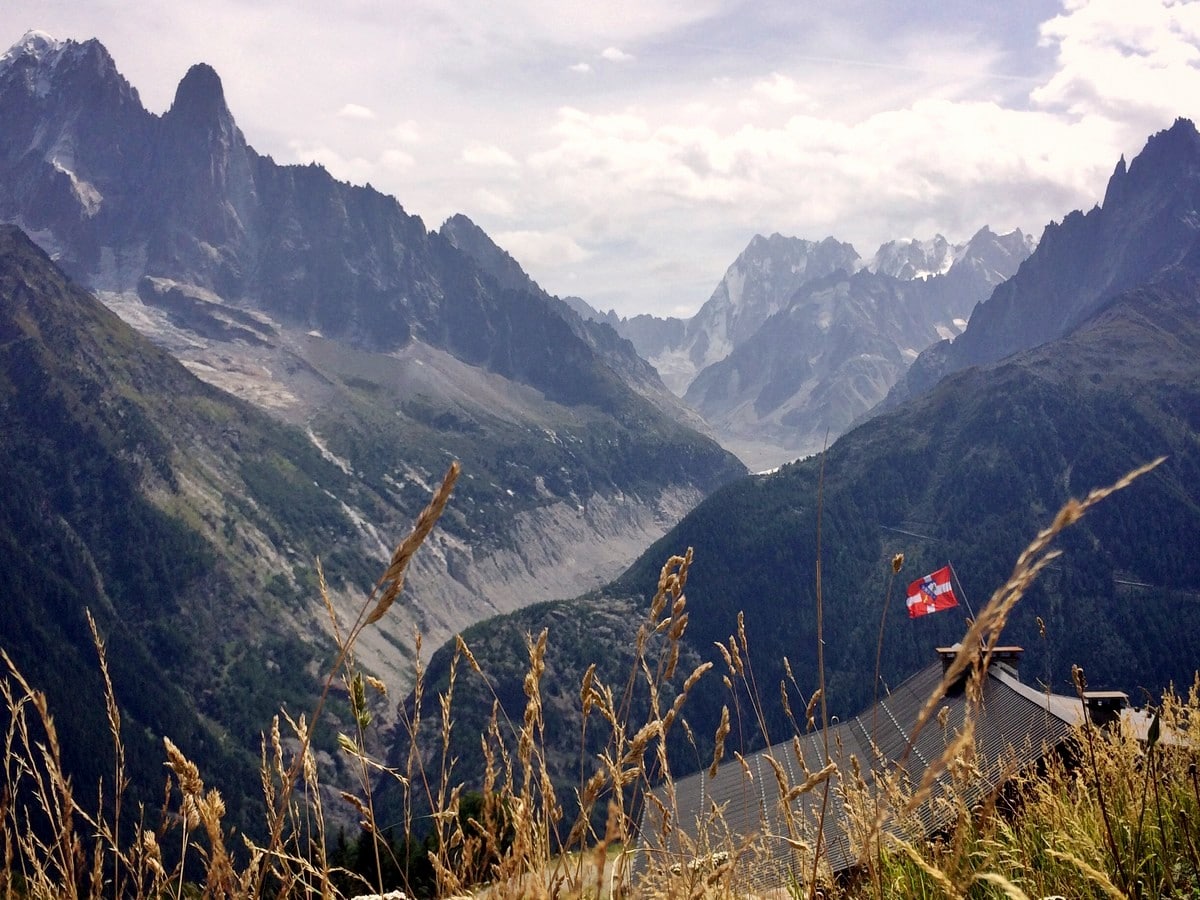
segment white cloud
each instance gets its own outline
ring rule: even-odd
[[[475,141],[468,144],[463,150],[461,156],[462,161],[471,165],[489,167],[514,168],[519,165],[516,159],[508,152],[494,144]]]
[[[1097,116],[1069,122],[1049,113],[1011,110],[992,103],[929,100],[846,124],[822,116],[796,115],[771,127],[736,121],[698,126],[681,119],[636,112],[593,116],[576,109],[561,109],[553,134],[556,143],[529,158],[544,203],[565,232],[596,247],[644,234],[646,258],[637,267],[638,276],[659,285],[694,283],[699,247],[718,236],[740,235],[724,257],[710,261],[713,282],[753,233],[777,230],[816,240],[832,233],[869,255],[884,239],[912,235],[926,237],[938,231],[961,240],[986,223],[1003,230],[1018,226],[1034,231],[1094,195],[1115,162],[1118,140],[1113,124]],[[690,272],[663,272],[658,262],[671,256],[692,261]],[[536,272],[535,277],[553,291],[552,273]],[[691,288],[701,300],[712,287]],[[597,251],[596,265],[612,264]]]
[[[811,101],[807,94],[801,90],[795,80],[775,71],[769,78],[755,82],[752,89],[754,93],[773,103],[781,105],[809,105]]]
[[[393,139],[403,144],[412,144],[419,143],[422,138],[420,130],[416,122],[410,119],[399,123],[392,127],[388,133]]]
[[[504,218],[511,218],[516,211],[515,205],[510,197],[496,190],[485,188],[479,188],[473,194],[475,206],[481,212]]]
[[[353,103],[347,103],[338,112],[339,117],[351,119],[368,121],[376,118],[374,111],[365,106]]]
[[[586,62],[579,62],[568,67],[570,71],[581,74],[588,74],[592,72],[592,68],[590,64]]]
[[[380,157],[380,163],[385,167],[393,169],[407,169],[412,167],[417,163],[412,155],[403,150],[395,148],[384,150]]]
[[[588,258],[589,253],[572,238],[564,233],[527,230],[501,231],[494,236],[497,243],[508,250],[513,257],[524,266],[549,268],[580,262]]]
[[[617,63],[622,63],[631,61],[635,58],[630,54],[613,45],[605,49],[600,53],[600,57],[607,61]]]
[[[1031,98],[1044,108],[1064,110],[1073,116],[1102,115],[1125,122],[1143,131],[1164,126],[1178,115],[1195,115],[1200,109],[1200,3],[1165,0],[1140,0],[1135,4],[1111,0],[1095,0],[1087,4],[1071,2],[1063,13],[1043,24],[1040,30],[1043,43],[1056,49],[1057,70],[1049,81],[1032,92]]]

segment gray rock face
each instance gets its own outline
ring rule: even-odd
[[[485,275],[491,277],[505,291],[527,294],[540,298],[565,321],[575,337],[581,341],[632,389],[670,416],[700,429],[707,429],[705,423],[666,389],[654,368],[639,354],[632,343],[620,335],[611,323],[615,313],[608,320],[579,298],[560,299],[550,295],[534,282],[513,257],[493,242],[489,236],[465,215],[458,214],[447,220],[438,232],[456,248],[471,258]]]
[[[962,248],[953,247],[940,233],[930,240],[891,241],[881,246],[867,267],[870,271],[903,280],[921,279],[946,273],[952,265],[957,254]]]
[[[664,382],[702,415],[721,441],[753,468],[766,468],[819,449],[828,435],[832,439],[883,398],[925,347],[961,333],[971,309],[1014,272],[1032,250],[1032,240],[1019,231],[1000,236],[985,227],[964,244],[952,245],[940,234],[929,240],[893,241],[883,245],[870,260],[863,261],[851,245],[828,238],[818,243],[779,235],[755,236],[696,315],[688,320],[641,315],[623,319],[596,311],[581,300],[575,306],[583,317],[610,323],[655,365]]]
[[[372,351],[390,351],[416,339],[569,403],[612,407],[614,384],[623,382],[645,395],[665,395],[653,371],[614,335],[589,326],[539,289],[508,255],[463,216],[450,221],[440,234],[430,234],[391,197],[335,181],[319,166],[278,166],[249,147],[228,109],[218,73],[204,63],[192,67],[181,81],[170,109],[160,118],[147,114],[101,45],[30,39],[8,53],[0,82],[0,219],[21,224],[51,247],[59,263],[84,282],[116,291],[138,291],[141,277],[167,279],[210,291],[227,303],[257,309],[293,326]],[[658,404],[673,414],[679,404]]]
[[[853,246],[828,238],[818,243],[774,234],[768,238],[757,234],[728,270],[708,300],[690,320],[655,320],[641,316],[623,321],[618,328],[656,368],[667,386],[682,396],[700,370],[727,357],[735,347],[747,340],[769,317],[784,307],[794,292],[807,283],[839,270],[852,271],[860,260]]]

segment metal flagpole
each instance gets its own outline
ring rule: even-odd
[[[948,560],[947,567],[949,568],[954,581],[958,583],[959,594],[962,598],[964,603],[967,607],[972,620],[975,620],[975,615],[967,597],[955,570],[954,569],[952,564]]]

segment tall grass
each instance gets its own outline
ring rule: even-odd
[[[366,752],[371,692],[385,689],[355,667],[354,642],[396,601],[409,562],[445,507],[458,474],[455,464],[351,624],[339,623],[320,583],[339,649],[311,715],[271,721],[262,739],[263,842],[254,842],[225,828],[222,796],[169,738],[164,741],[166,785],[162,810],[128,813],[119,706],[108,673],[102,636],[93,628],[114,755],[113,779],[83,801],[62,766],[61,748],[47,701],[3,652],[4,767],[0,788],[0,896],[7,898],[220,898],[380,896],[399,888],[410,895],[516,897],[724,897],[789,893],[796,897],[1200,897],[1200,687],[1163,697],[1149,734],[1081,725],[1074,759],[1051,755],[1038,771],[1015,771],[1004,790],[979,802],[969,790],[980,763],[975,754],[972,717],[953,734],[937,716],[948,686],[965,675],[969,700],[976,702],[1008,615],[1053,556],[1052,540],[1099,502],[1150,468],[1137,469],[1111,487],[1067,504],[1018,559],[1012,574],[972,622],[942,682],[923,707],[917,726],[946,729],[946,750],[914,785],[876,759],[843,761],[826,746],[823,765],[793,782],[781,760],[768,756],[772,784],[758,786],[776,802],[784,834],[738,834],[714,806],[701,822],[682,822],[668,738],[682,731],[686,743],[698,744],[684,716],[688,698],[702,679],[721,677],[738,718],[766,723],[743,621],[720,649],[723,671],[705,663],[681,671],[689,615],[685,590],[692,552],[667,560],[634,642],[632,666],[622,682],[606,684],[592,665],[578,686],[580,777],[569,798],[560,796],[550,776],[543,696],[549,634],[527,635],[523,712],[514,722],[506,717],[497,692],[466,641],[457,639],[445,689],[429,699],[416,635],[416,690],[400,721],[411,748],[399,767],[389,767]],[[337,738],[356,771],[357,787],[340,795],[364,829],[355,870],[332,856],[312,737],[331,691],[340,679],[349,698],[353,729]],[[481,737],[482,772],[458,772],[453,754],[455,689],[462,678],[480,679],[493,698],[490,722]],[[835,879],[825,861],[821,833],[796,812],[796,800],[814,791],[837,793],[861,866]],[[798,738],[826,722],[824,691],[814,684],[808,694],[791,678],[779,694]],[[952,824],[932,841],[912,822],[940,774],[950,773]],[[376,827],[374,791],[382,779],[402,792],[401,844]],[[752,875],[756,865],[770,855],[764,840],[782,841],[794,854],[773,888]],[[737,751],[726,758],[731,712],[726,704],[716,731],[710,773],[723,763],[750,769]],[[598,728],[606,738],[599,754],[583,751]],[[791,713],[793,695],[806,706],[798,718]],[[639,866],[632,864],[640,839],[645,850]]]

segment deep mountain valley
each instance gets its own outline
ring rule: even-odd
[[[395,719],[413,708],[414,630],[425,636],[427,711],[447,687],[460,631],[488,679],[458,670],[455,743],[417,749],[455,759],[462,779],[475,778],[492,703],[516,723],[526,703],[527,636],[548,628],[544,708],[553,779],[567,787],[605,735],[596,727],[581,750],[580,683],[591,665],[604,685],[624,686],[642,610],[667,556],[694,548],[680,678],[704,660],[717,663],[687,705],[695,742],[671,748],[690,766],[704,763],[723,705],[734,706],[737,749],[757,743],[751,696],[722,687],[720,652],[743,618],[766,726],[774,738],[794,727],[775,699],[789,677],[801,709],[819,683],[815,651],[819,553],[830,709],[847,717],[961,635],[965,608],[912,623],[903,617],[903,584],[952,561],[968,601],[980,606],[1058,505],[1163,454],[1165,464],[1095,510],[1061,539],[1064,555],[1043,576],[1008,624],[1028,683],[1066,691],[1071,663],[1083,665],[1091,682],[1143,696],[1190,683],[1200,654],[1200,448],[1200,136],[1186,119],[1151,138],[1138,158],[1118,164],[1101,205],[1050,224],[1037,244],[1021,232],[884,244],[869,261],[835,238],[754,237],[693,319],[621,318],[545,291],[473,220],[457,214],[433,231],[384,193],[338,181],[318,165],[281,165],[254,150],[236,124],[215,69],[193,65],[163,116],[149,113],[99,41],[59,42],[32,33],[0,60],[0,336],[1,539],[14,590],[2,646],[57,707],[77,783],[92,786],[110,771],[101,684],[85,609],[104,637],[127,731],[134,799],[153,805],[167,735],[222,786],[237,828],[254,828],[259,738],[276,711],[307,712],[334,655],[332,633],[351,620],[452,459],[464,467],[449,508],[414,562],[401,600],[356,648],[356,664],[390,684],[392,697],[375,697],[368,748],[398,767],[411,750]],[[347,688],[335,687],[316,749],[331,792],[352,781],[335,734],[351,720]],[[323,576],[339,627],[319,599]],[[882,630],[881,684],[871,675]]]
[[[6,361],[7,545],[21,564],[19,613],[5,630],[5,648],[33,680],[70,711],[91,703],[91,714],[72,717],[73,770],[91,784],[108,763],[88,750],[103,732],[102,703],[84,610],[91,609],[114,662],[114,684],[131,730],[139,797],[150,806],[161,783],[161,739],[166,734],[209,771],[227,773],[226,792],[252,797],[261,734],[279,708],[309,710],[332,658],[333,624],[317,590],[320,564],[341,628],[352,622],[394,549],[454,458],[465,468],[452,507],[413,564],[401,603],[356,646],[356,663],[402,692],[413,682],[413,631],[436,645],[474,620],[605,583],[707,493],[745,472],[612,329],[585,321],[532,283],[508,284],[387,196],[337,181],[318,166],[280,166],[253,151],[234,122],[216,72],[202,63],[187,71],[166,114],[149,114],[99,41],[61,42],[33,33],[0,60],[0,218],[6,225],[0,256]],[[332,785],[342,778],[331,729],[320,749]],[[375,712],[386,725],[395,705],[378,697]],[[248,824],[239,801],[230,805],[240,825]]]
[[[738,678],[731,693],[720,677],[729,671],[713,643],[728,645],[743,612],[753,676],[770,736],[779,741],[796,728],[779,702],[780,684],[788,684],[797,716],[817,687],[817,554],[821,557],[826,687],[830,712],[844,719],[870,704],[880,628],[882,692],[934,659],[934,647],[949,645],[962,634],[969,606],[914,621],[904,615],[904,586],[912,579],[952,562],[967,600],[977,610],[1006,579],[1019,553],[1066,500],[1111,483],[1135,467],[1166,455],[1162,466],[1107,500],[1060,538],[1063,554],[1025,596],[1008,623],[1004,640],[1026,648],[1021,667],[1024,681],[1071,694],[1070,666],[1083,666],[1090,685],[1127,691],[1134,703],[1192,683],[1200,648],[1200,564],[1194,551],[1200,530],[1200,218],[1181,207],[1179,185],[1200,165],[1200,143],[1190,121],[1155,136],[1128,170],[1142,180],[1136,192],[1120,166],[1103,207],[1051,225],[1031,258],[971,318],[972,341],[1000,343],[1012,322],[1072,322],[1028,339],[1035,346],[950,374],[918,396],[877,414],[833,443],[824,454],[728,485],[710,496],[611,585],[570,602],[541,605],[469,628],[463,635],[489,679],[487,686],[464,675],[456,688],[464,743],[456,744],[467,772],[478,759],[477,738],[493,691],[514,718],[521,708],[524,636],[548,629],[546,729],[576,748],[583,729],[578,699],[570,694],[593,662],[595,680],[619,689],[630,675],[634,634],[666,558],[692,548],[695,556],[687,584],[688,626],[676,684],[704,659],[717,666],[690,694],[685,712],[698,746],[675,734],[675,770],[706,765],[723,705],[733,710],[732,747],[743,752],[762,742],[752,699]],[[1066,272],[1079,284],[1101,283],[1114,259],[1087,244],[1095,220],[1140,249],[1124,258],[1121,283],[1081,307],[1070,294],[1054,295]],[[578,783],[579,749],[551,762],[561,783]],[[443,684],[454,647],[446,646],[431,663],[431,687]],[[603,723],[593,722],[588,732],[593,752],[605,741]],[[891,562],[903,553],[904,569],[893,579]],[[999,300],[1008,311],[998,318],[987,308]],[[1125,232],[1130,229],[1155,221],[1161,230]]]

